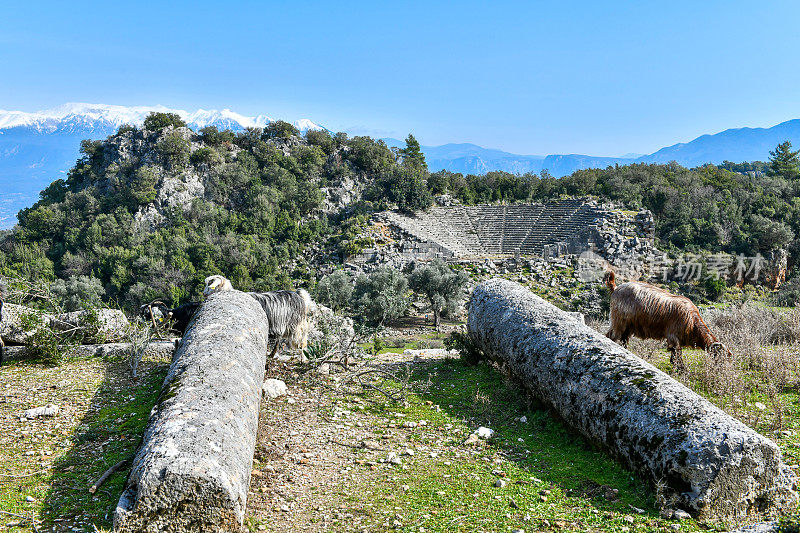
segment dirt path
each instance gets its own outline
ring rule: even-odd
[[[277,532],[304,531],[374,531],[374,520],[366,513],[353,512],[352,500],[360,500],[358,490],[375,478],[377,471],[398,466],[385,460],[392,451],[400,458],[408,448],[408,432],[424,428],[403,428],[402,424],[382,422],[371,412],[369,402],[356,396],[341,394],[335,390],[337,376],[323,376],[315,374],[300,375],[284,364],[273,368],[268,377],[283,379],[290,388],[287,396],[274,399],[265,398],[262,404],[257,448],[248,503],[248,523],[252,529]],[[430,355],[424,354],[382,353],[376,361],[376,365],[387,364],[396,369],[405,365],[444,358],[441,354]],[[369,502],[364,500],[363,507],[368,508]]]

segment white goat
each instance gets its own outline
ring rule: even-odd
[[[251,296],[257,300],[266,314],[269,326],[269,335],[276,338],[275,345],[269,358],[276,356],[283,342],[288,341],[290,349],[306,349],[310,325],[309,318],[316,306],[307,291],[301,289],[295,292],[284,290],[264,292],[247,292]],[[203,294],[207,296],[214,292],[233,290],[231,282],[219,274],[207,278]]]

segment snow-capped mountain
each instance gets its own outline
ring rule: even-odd
[[[140,126],[151,112],[169,112],[178,114],[191,129],[198,130],[207,126],[215,126],[221,130],[241,131],[249,127],[264,127],[274,120],[265,114],[252,117],[241,115],[228,109],[210,110],[201,109],[191,112],[159,106],[142,106],[132,107],[99,104],[69,103],[52,109],[33,112],[0,110],[0,230],[11,227],[19,210],[33,204],[38,197],[38,193],[53,181],[65,175],[79,157],[80,141],[87,138],[102,139],[114,133],[124,124]],[[292,123],[302,132],[323,128],[309,119],[301,119]]]
[[[191,129],[199,129],[208,126],[215,126],[221,129],[243,130],[248,127],[264,127],[274,120],[266,115],[250,117],[236,113],[228,109],[218,110],[208,110],[200,109],[193,112],[177,109],[170,109],[163,106],[145,106],[129,107],[113,105],[76,103],[68,103],[52,109],[28,113],[20,111],[8,111],[0,110],[0,130],[22,127],[29,128],[37,131],[50,133],[58,131],[97,130],[116,129],[125,124],[140,126],[148,115],[153,112],[166,112],[178,114]],[[301,119],[292,123],[302,132],[324,128],[308,119]]]

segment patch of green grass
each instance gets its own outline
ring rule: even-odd
[[[442,332],[435,332],[424,333],[412,336],[399,338],[395,337],[379,337],[381,341],[382,346],[378,354],[402,352],[407,349],[417,349],[426,348],[432,345],[437,345],[448,336]],[[371,354],[374,352],[374,341],[359,343],[359,347]]]
[[[73,524],[81,526],[92,524],[98,527],[111,527],[112,515],[131,467],[129,463],[110,476],[96,494],[90,494],[88,489],[109,467],[132,456],[139,444],[151,410],[157,399],[167,368],[162,366],[144,376],[140,383],[128,386],[122,384],[108,373],[107,378],[92,400],[93,407],[73,434],[73,448],[54,464],[48,490],[43,499],[40,515],[45,525]]]
[[[112,516],[130,466],[126,465],[109,478],[96,494],[90,494],[89,489],[109,467],[132,455],[139,443],[151,409],[156,400],[167,369],[165,360],[144,362],[141,382],[131,383],[126,362],[89,358],[69,361],[58,367],[16,361],[2,367],[2,382],[13,399],[25,394],[29,398],[20,404],[13,403],[3,409],[6,414],[13,413],[14,417],[4,416],[7,434],[0,455],[0,510],[28,518],[17,527],[9,527],[10,531],[31,531],[29,518],[35,518],[41,529],[88,531],[110,528]],[[22,422],[14,419],[22,409],[46,404],[57,403],[61,409],[56,417]],[[20,521],[16,517],[7,514],[0,516],[0,525]]]
[[[366,514],[375,525],[402,531],[508,531],[514,527],[535,531],[550,529],[620,531],[624,528],[642,531],[669,530],[673,522],[662,520],[655,509],[653,491],[635,476],[618,465],[604,452],[568,430],[541,408],[528,403],[517,387],[508,384],[497,371],[486,365],[468,366],[457,359],[414,365],[410,381],[413,391],[403,406],[381,402],[368,409],[393,431],[407,421],[426,421],[419,431],[411,431],[407,438],[408,446],[418,450],[439,449],[434,456],[422,451],[403,458],[403,465],[381,470],[378,480],[372,479],[358,491],[359,497],[345,503],[353,508],[349,512]],[[465,445],[466,439],[479,425],[495,429],[493,439]],[[683,531],[697,531],[701,526],[690,520],[679,524]],[[506,482],[502,488],[494,485],[499,478]],[[644,510],[640,515],[632,507]]]
[[[139,444],[152,408],[155,404],[166,373],[166,366],[155,371],[150,373],[138,384],[129,388],[118,389],[113,382],[104,384],[95,396],[93,402],[100,408],[87,416],[75,432],[73,449],[54,465],[51,487],[43,504],[41,514],[46,524],[51,523],[57,518],[64,520],[80,517],[81,521],[90,520],[92,524],[110,528],[112,514],[123,488],[130,466],[120,469],[109,478],[96,494],[89,494],[89,487],[110,467],[123,460],[132,456]]]

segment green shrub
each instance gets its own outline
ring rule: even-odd
[[[315,299],[320,303],[329,307],[334,311],[338,311],[346,307],[349,302],[353,292],[353,285],[350,276],[340,269],[330,274],[325,276],[320,280],[315,289]]]
[[[328,131],[324,130],[308,130],[306,133],[306,140],[310,145],[319,147],[325,154],[329,154],[334,150],[335,146],[334,140]]]
[[[300,137],[300,131],[292,124],[281,120],[277,120],[269,123],[263,130],[262,137],[264,140],[277,139],[287,139],[293,137]]]
[[[77,276],[71,277],[66,280],[59,279],[54,282],[51,288],[54,295],[60,299],[65,311],[75,311],[90,308],[95,308],[101,306],[105,292],[99,279],[92,276]]]
[[[452,331],[448,337],[444,339],[444,346],[449,350],[457,350],[462,360],[471,365],[475,365],[485,357],[468,332]]]
[[[800,274],[797,274],[779,288],[778,292],[774,294],[773,299],[774,303],[780,306],[795,307],[800,305]]]
[[[703,281],[703,285],[706,296],[711,300],[715,301],[719,301],[724,294],[726,289],[726,284],[724,279],[714,276],[709,276]]]
[[[28,339],[26,344],[31,358],[40,360],[45,364],[51,366],[56,366],[60,364],[68,354],[70,347],[78,344],[76,340],[70,338],[55,331],[47,325],[42,323],[41,316],[37,313],[29,313],[21,316],[21,329],[28,331],[33,331],[33,333]]]
[[[216,147],[227,143],[229,144],[233,142],[235,138],[235,136],[233,132],[229,130],[219,131],[217,127],[213,126],[208,126],[200,130],[201,138],[205,144]]]
[[[383,325],[386,321],[395,319],[403,315],[410,303],[407,293],[407,280],[400,272],[389,266],[383,266],[368,275],[362,275],[357,278],[352,298],[352,306],[356,315],[363,321],[375,325]]]
[[[192,152],[189,159],[193,166],[198,166],[202,164],[211,165],[219,161],[219,157],[214,149],[207,147],[202,147]]]
[[[144,129],[155,132],[159,132],[170,125],[175,128],[186,127],[186,123],[180,118],[180,116],[174,113],[161,113],[153,112],[145,118],[143,126]]]
[[[170,132],[159,140],[156,146],[156,150],[161,154],[167,164],[172,168],[182,168],[189,162],[189,153],[190,149],[189,142],[178,132]]]

